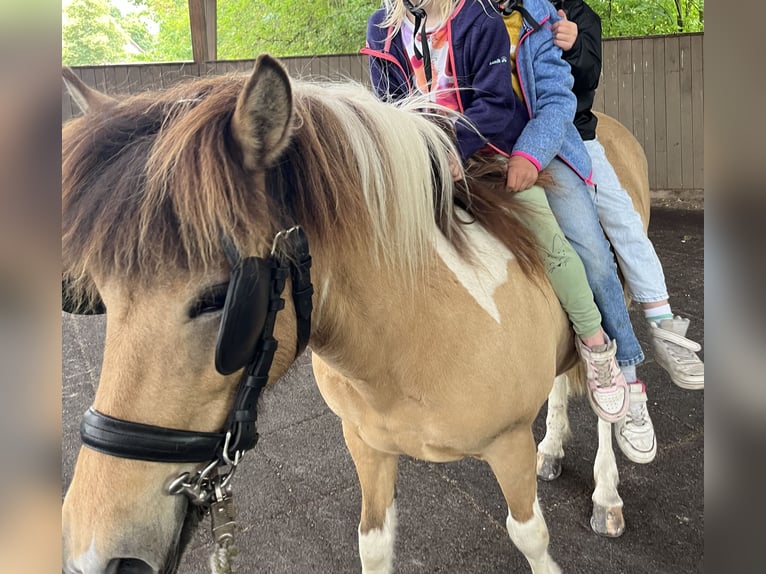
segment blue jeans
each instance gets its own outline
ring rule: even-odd
[[[630,196],[622,186],[599,141],[595,139],[586,141],[585,145],[592,160],[592,178],[596,185],[594,199],[599,219],[606,235],[612,245],[632,299],[639,302],[656,302],[669,299],[662,266],[651,242],[646,235],[639,214],[634,208]]]
[[[620,366],[636,365],[644,361],[644,355],[634,332],[626,306],[623,290],[618,276],[616,263],[608,242],[600,225],[596,208],[592,199],[591,190],[573,170],[557,157],[546,168],[554,180],[553,184],[545,189],[551,209],[564,233],[584,264],[588,281],[601,314],[604,329],[609,337],[617,342],[617,361]]]

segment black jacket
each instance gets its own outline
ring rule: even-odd
[[[573,90],[577,98],[577,105],[574,123],[583,140],[591,140],[595,138],[597,119],[592,112],[593,103],[600,76],[602,63],[601,38],[602,34],[601,19],[583,0],[551,0],[556,9],[563,9],[567,16],[567,19],[576,23],[578,27],[578,36],[572,48],[562,54],[564,59],[570,64],[574,81]]]

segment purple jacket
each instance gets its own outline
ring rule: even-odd
[[[493,4],[486,0],[462,0],[446,23],[450,58],[459,89],[457,95],[459,110],[475,125],[480,134],[463,122],[456,124],[458,150],[463,160],[488,145],[497,152],[509,155],[529,118],[526,108],[513,92],[511,81],[510,43],[503,20]],[[369,56],[370,73],[373,87],[379,98],[386,100],[398,100],[412,93],[415,89],[410,82],[412,72],[400,33],[393,35],[393,28],[383,29],[379,24],[385,19],[385,11],[382,7],[372,15],[368,22],[366,47],[361,52]]]

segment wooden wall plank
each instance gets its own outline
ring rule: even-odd
[[[117,86],[116,71],[114,67],[110,66],[104,68],[105,92],[112,94],[117,93]]]
[[[655,135],[655,189],[668,189],[667,160],[667,132],[666,109],[666,80],[664,71],[665,67],[665,45],[664,40],[654,43],[654,57],[655,71],[654,75]]]
[[[362,81],[363,84],[371,88],[372,86],[370,78],[369,69],[369,59],[367,55],[362,55],[362,57],[357,60],[358,64],[358,68],[357,72]]]
[[[615,41],[611,42],[604,42],[602,52],[602,79],[601,90],[604,102],[604,113],[615,118],[619,118],[619,71],[618,48],[618,42]]]
[[[631,52],[631,66],[630,71],[632,86],[632,98],[631,123],[628,127],[641,144],[645,147],[645,135],[643,81],[643,42],[639,39],[635,39],[630,42]]]
[[[162,88],[162,81],[159,67],[154,65],[144,65],[139,68],[141,82],[143,90],[158,90]]]
[[[325,60],[327,68],[326,76],[328,79],[335,80],[339,77],[339,70],[340,66],[341,58],[340,56],[328,56]]]
[[[692,131],[693,143],[692,143],[694,163],[693,186],[695,190],[704,190],[704,80],[703,57],[703,37],[699,35],[691,37],[692,77],[692,117],[693,127]]]
[[[114,81],[114,85],[115,93],[124,94],[130,93],[127,66],[121,65],[115,67]]]
[[[617,41],[618,49],[618,82],[617,86],[618,90],[618,114],[617,119],[629,129],[632,129],[633,97],[633,75],[631,47],[631,40],[622,39]]]
[[[683,183],[682,170],[682,140],[681,125],[680,60],[679,37],[667,37],[665,41],[665,63],[666,97],[667,149],[667,159],[668,189],[680,189]]]
[[[644,137],[643,146],[648,162],[650,188],[656,188],[656,157],[655,153],[656,139],[654,74],[655,74],[654,59],[653,40],[647,39],[642,39],[642,69],[641,71],[643,86],[644,122]]]
[[[132,65],[127,67],[128,89],[129,93],[134,94],[139,92],[143,90],[141,83],[140,71],[138,66]]]
[[[694,170],[693,149],[693,118],[692,97],[682,97],[681,94],[691,96],[692,88],[692,77],[691,44],[689,36],[679,37],[679,85],[681,141],[680,151],[681,155],[681,173],[682,179],[680,188],[693,189]]]

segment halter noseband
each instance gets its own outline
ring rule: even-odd
[[[270,256],[266,258],[252,257],[236,261],[231,248],[224,247],[233,266],[249,263],[262,273],[268,272],[268,300],[255,302],[261,309],[254,310],[264,316],[262,329],[244,368],[232,409],[222,432],[202,432],[173,429],[123,420],[103,414],[90,407],[84,415],[80,429],[83,444],[97,451],[123,458],[157,462],[195,463],[210,462],[190,483],[185,472],[172,482],[168,489],[171,494],[187,494],[195,504],[203,505],[216,497],[211,489],[225,485],[244,452],[255,447],[258,437],[256,426],[258,397],[268,380],[269,372],[278,344],[273,334],[277,314],[285,305],[281,296],[288,274],[292,281],[292,295],[296,316],[296,357],[305,349],[310,335],[313,287],[310,276],[311,260],[307,237],[301,228],[297,226],[276,235]],[[246,275],[237,277],[244,285],[230,285],[219,332],[219,345],[226,344],[227,310],[237,296],[237,288],[252,292],[254,287],[246,283],[254,278]],[[209,482],[209,475],[215,468],[230,465],[231,469],[217,484]],[[224,375],[239,369],[222,369],[218,360],[220,353],[217,348],[216,367]],[[245,299],[240,292],[238,299]]]

